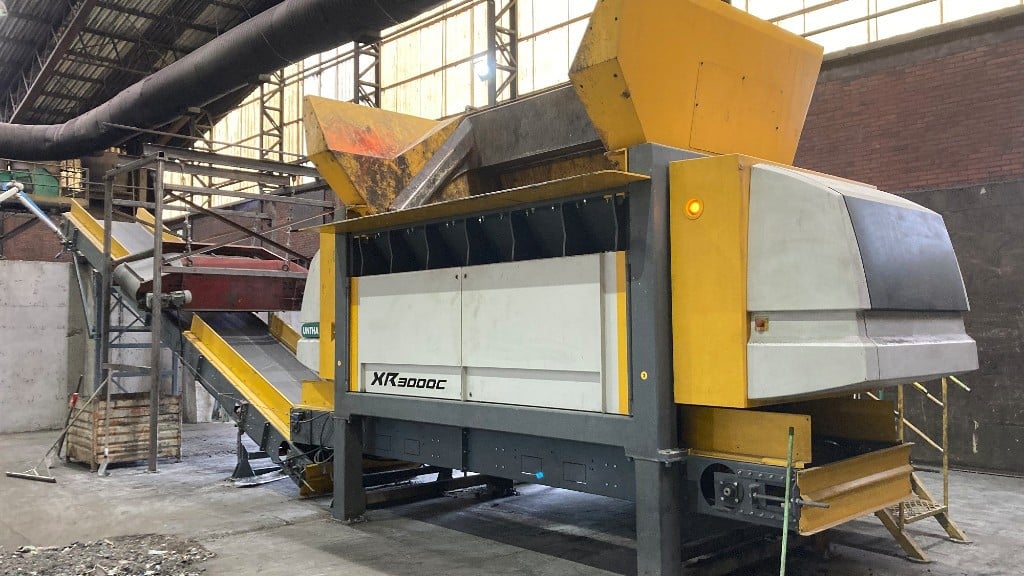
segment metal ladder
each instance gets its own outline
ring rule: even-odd
[[[945,531],[952,542],[967,544],[972,542],[952,519],[949,512],[949,492],[948,389],[950,380],[967,393],[971,388],[954,376],[941,377],[941,399],[936,397],[921,383],[915,382],[910,386],[942,409],[942,444],[936,442],[906,418],[904,409],[905,385],[897,386],[897,409],[898,437],[900,442],[904,441],[906,429],[909,429],[931,447],[942,454],[943,491],[941,501],[933,497],[920,480],[916,472],[911,474],[911,485],[915,497],[877,512],[876,515],[907,555],[908,560],[921,563],[932,562],[921,547],[906,530],[906,525],[934,517]],[[882,394],[867,393],[869,397],[879,401]]]

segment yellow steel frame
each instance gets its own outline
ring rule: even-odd
[[[335,322],[336,275],[335,240],[335,235],[320,233],[320,301],[319,324],[320,328],[319,343],[319,375],[322,380],[335,380],[335,341],[336,337]]]
[[[303,381],[301,389],[301,406],[324,410],[333,410],[334,404],[334,382],[325,380],[314,380],[310,381]]]
[[[628,318],[626,264],[626,254],[623,250],[616,253],[616,297],[617,331],[618,403],[618,414],[630,414],[629,396],[628,343]]]
[[[297,344],[300,338],[299,333],[276,313],[272,313],[270,316],[269,330],[272,335],[294,355],[297,349]]]
[[[356,392],[360,390],[359,377],[360,372],[358,360],[358,339],[359,279],[353,276],[350,280],[349,336],[349,391]]]
[[[746,344],[750,336],[746,307],[747,242],[750,169],[759,160],[741,155],[724,155],[674,162],[669,166],[670,188],[671,285],[675,402],[689,404],[742,408],[755,405],[747,399],[746,370]],[[685,205],[691,196],[703,202],[703,211],[698,218],[685,218]]]
[[[427,205],[420,207],[345,220],[318,227],[321,231],[335,234],[364,232],[474,214],[481,212],[511,208],[526,204],[622,188],[631,183],[650,179],[646,175],[614,170],[603,170],[536,184]]]
[[[801,535],[811,535],[841,524],[868,513],[878,512],[905,500],[911,495],[911,476],[913,469],[910,463],[910,452],[912,445],[908,443],[876,451],[830,464],[801,471],[796,476],[801,499],[828,504],[829,508],[802,507],[798,529]]]
[[[906,419],[904,411],[905,393],[903,384],[897,387],[897,409],[895,413],[899,427],[898,434],[902,441],[904,428],[908,428],[920,436],[923,440],[942,454],[943,493],[941,503],[932,496],[914,472],[911,476],[911,481],[914,498],[885,510],[878,511],[876,515],[911,560],[919,562],[930,562],[925,552],[905,529],[907,524],[934,517],[953,542],[962,543],[970,543],[968,536],[963,532],[952,518],[949,511],[948,395],[949,381],[953,382],[965,391],[970,392],[970,388],[953,375],[941,378],[941,399],[934,397],[926,386],[918,382],[913,382],[912,387],[942,409],[942,442],[941,446]],[[879,400],[880,396],[868,393],[869,397]]]
[[[811,417],[801,414],[696,406],[680,406],[681,442],[694,454],[739,461],[786,467],[788,454],[788,436],[782,433],[789,428],[794,428],[793,463],[795,468],[802,468],[812,461],[812,438]]]

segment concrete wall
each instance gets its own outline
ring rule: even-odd
[[[60,428],[66,415],[68,394],[69,280],[69,264],[61,263],[0,260],[0,433]]]
[[[1012,9],[995,19],[985,18],[946,28],[942,31],[830,57],[823,67],[797,157],[797,165],[840,176],[865,181],[904,195],[943,214],[957,252],[972,308],[967,317],[967,331],[978,341],[981,369],[962,378],[974,388],[970,395],[952,388],[950,406],[950,461],[961,466],[1024,473],[1024,293],[1024,135],[1024,9]],[[941,439],[941,411],[916,391],[907,390],[908,418],[937,440]],[[916,459],[936,462],[941,456],[908,431],[908,439],[917,441]],[[937,395],[939,384],[928,384]]]
[[[967,317],[967,331],[979,342],[980,370],[962,377],[974,390],[969,394],[950,386],[950,435],[952,460],[962,466],[1024,473],[1024,357],[1024,232],[1021,225],[1024,220],[1024,183],[1024,179],[1015,182],[909,193],[908,198],[943,214],[956,250],[970,297],[971,311]],[[934,439],[941,438],[941,410],[919,394],[908,393],[908,415]],[[916,452],[922,460],[938,460],[939,454],[923,447]],[[936,395],[940,387],[930,386]]]

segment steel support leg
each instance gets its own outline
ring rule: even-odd
[[[361,423],[359,417],[352,417],[349,421],[340,420],[336,422],[334,462],[334,500],[332,506],[332,514],[335,519],[346,521],[356,520],[366,512],[366,494],[363,486],[362,445],[360,434]]]
[[[348,255],[348,236],[338,235],[334,237],[335,245],[336,318],[335,335],[335,368],[334,461],[333,468],[334,500],[332,504],[332,514],[335,519],[346,521],[357,519],[365,513],[367,503],[363,480],[362,420],[357,416],[344,416],[341,410],[345,408],[346,394],[349,389],[349,306],[351,295],[350,291]]]
[[[681,505],[684,500],[679,464],[664,465],[664,463],[637,459],[635,463],[637,492],[636,505],[636,540],[638,576],[675,576],[682,573],[682,548],[681,543],[682,509]]]
[[[151,314],[151,327],[150,397],[148,470],[156,473],[159,451],[159,419],[160,413],[162,344],[161,340],[163,316],[162,295],[163,241],[164,170],[165,166],[162,156],[157,162],[153,183],[154,211],[154,243]]]
[[[685,158],[689,153],[649,144],[630,148],[628,170],[649,175],[651,180],[630,186],[630,245],[626,260],[629,268],[628,298],[630,326],[630,410],[635,422],[633,435],[626,447],[626,455],[634,458],[636,486],[637,574],[645,576],[679,576],[682,572],[682,534],[683,506],[685,502],[683,461],[685,453],[678,445],[678,412],[674,400],[671,337],[671,305],[668,166],[670,162]]]
[[[233,479],[251,478],[257,475],[251,466],[250,461],[250,455],[244,445],[242,437],[244,432],[240,425],[237,430],[236,447],[236,456],[237,460],[236,465],[231,477]]]
[[[931,561],[921,547],[905,529],[901,529],[898,520],[886,508],[874,513],[907,555],[908,560],[919,563],[930,563]]]

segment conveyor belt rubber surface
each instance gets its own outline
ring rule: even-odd
[[[211,328],[244,360],[257,371],[292,404],[300,404],[302,381],[314,380],[318,379],[317,375],[299,361],[285,346],[269,333],[268,325],[254,314],[246,312],[205,312],[198,315]]]

